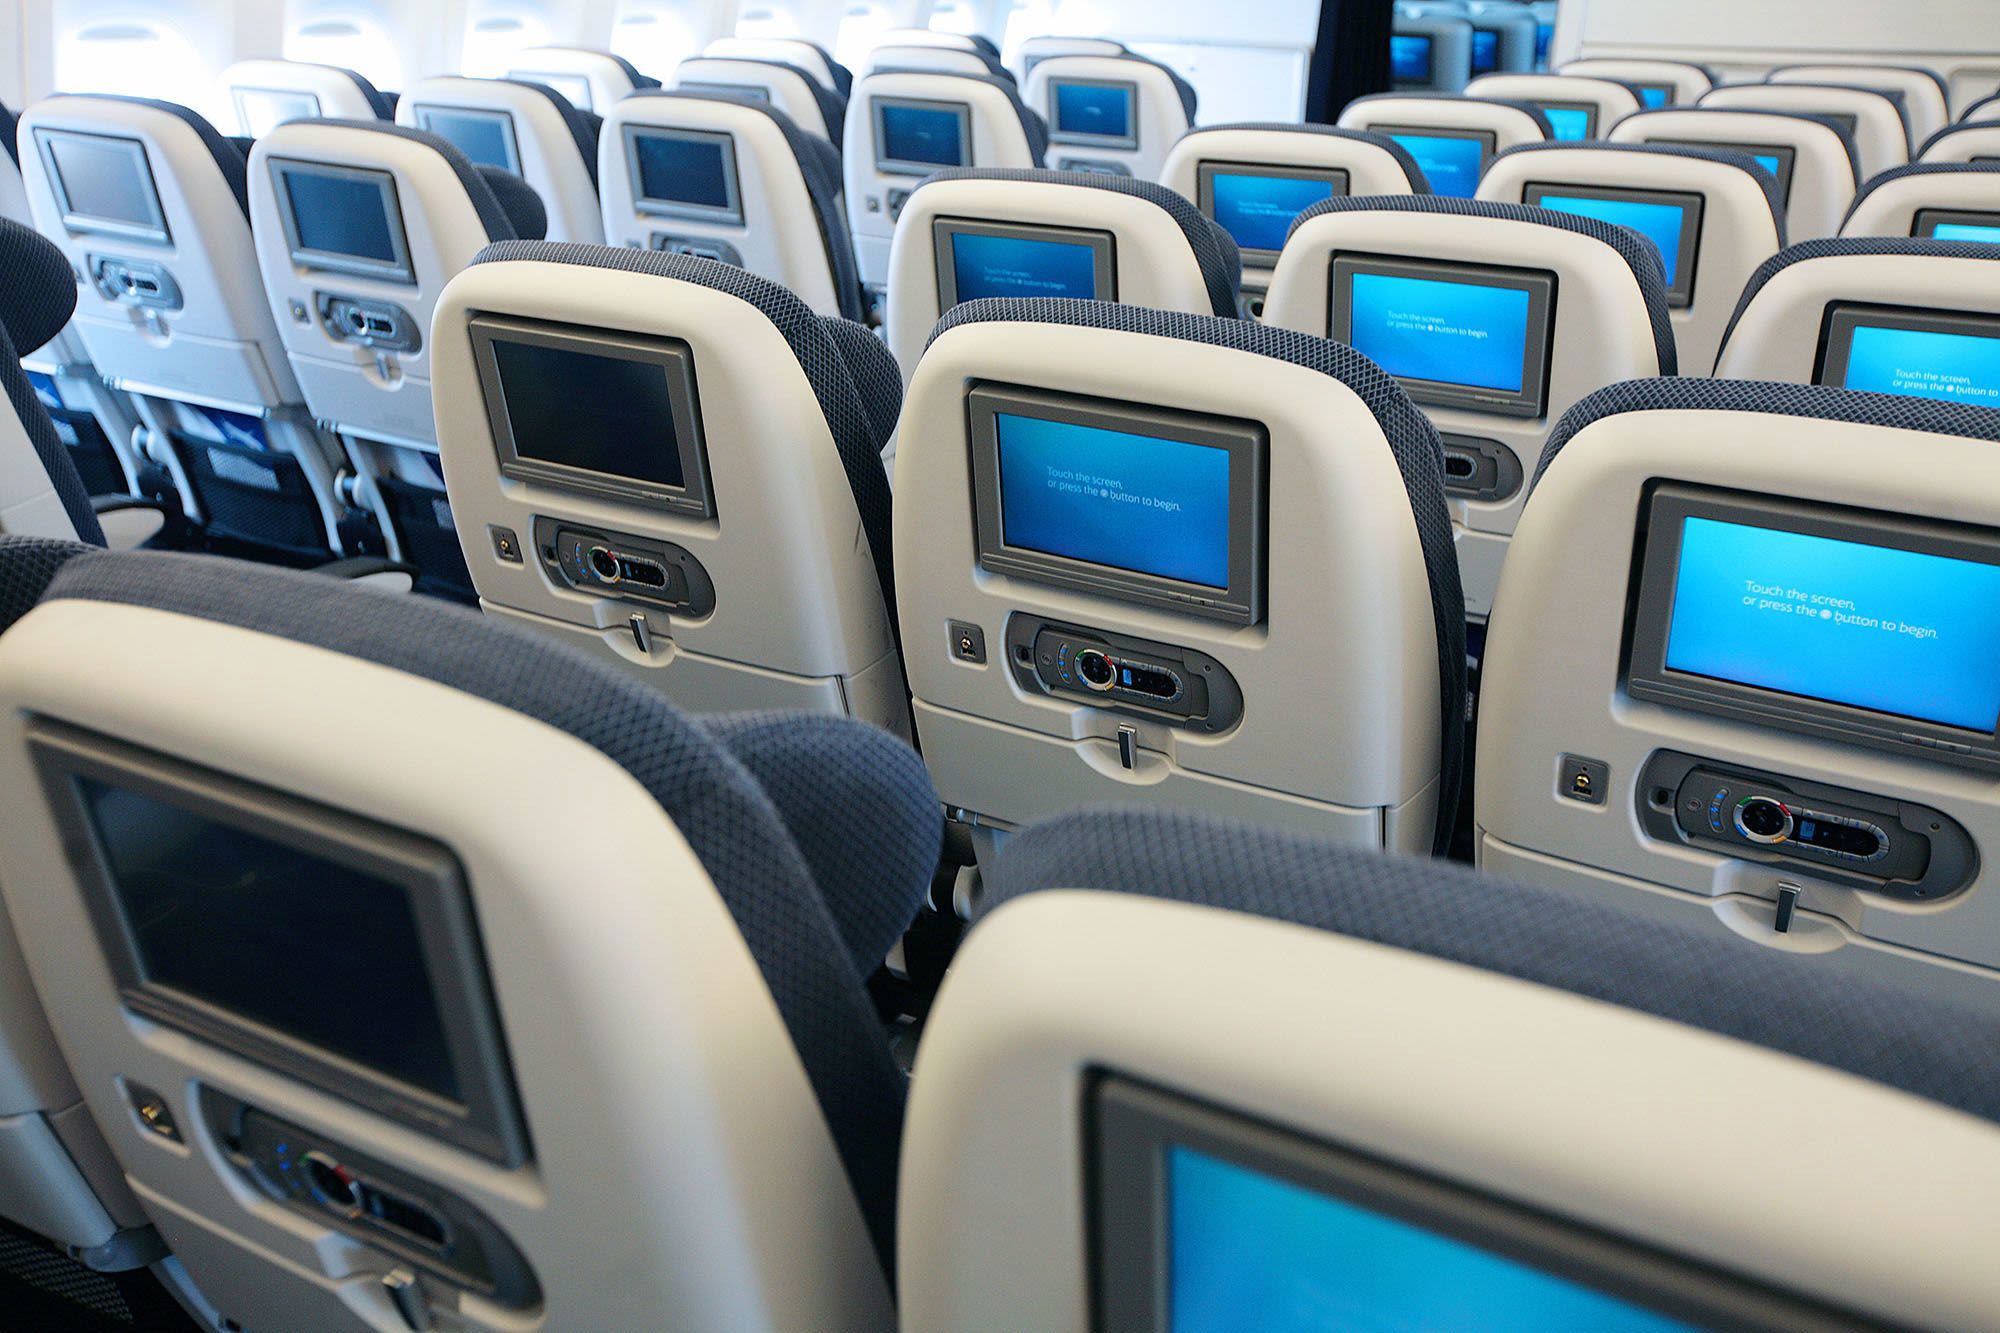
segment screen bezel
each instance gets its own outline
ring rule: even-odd
[[[1546,115],[1550,110],[1583,113],[1586,118],[1584,134],[1580,140],[1562,140],[1555,135],[1552,121],[1550,142],[1560,142],[1571,143],[1592,141],[1596,138],[1599,121],[1601,117],[1601,109],[1596,103],[1558,100],[1536,100],[1531,104]]]
[[[1083,1090],[1082,1172],[1090,1273],[1091,1326],[1095,1333],[1171,1333],[1171,1208],[1169,1148],[1180,1147],[1472,1247],[1585,1289],[1706,1328],[1828,1333],[1873,1326],[1745,1277],[1689,1261],[1612,1233],[1350,1148],[1306,1135],[1099,1069],[1088,1073]]]
[[[1269,438],[1266,429],[1256,422],[1013,385],[979,382],[966,391],[966,404],[978,562],[982,569],[1133,604],[1238,625],[1256,624],[1263,619]],[[997,417],[1003,413],[1225,449],[1230,453],[1229,542],[1229,586],[1224,590],[1006,544],[1002,507]]]
[[[2000,229],[2000,210],[1977,210],[1934,208],[1918,208],[1913,215],[1911,236],[1917,238],[1933,238],[1937,225],[1965,225]]]
[[[273,191],[291,261],[302,268],[375,280],[405,286],[417,285],[394,173],[387,170],[286,158],[272,157],[269,162]],[[288,171],[293,170],[363,181],[376,186],[386,212],[395,260],[385,263],[340,253],[307,249],[301,243],[286,178]]]
[[[1349,195],[1351,176],[1346,168],[1249,163],[1204,159],[1197,162],[1197,208],[1219,226],[1215,209],[1214,181],[1217,176],[1249,176],[1311,181],[1332,185],[1333,198]],[[1238,240],[1239,252],[1243,261],[1274,265],[1281,250],[1246,247]]]
[[[876,170],[882,174],[905,176],[928,176],[939,172],[973,164],[973,137],[971,108],[969,103],[934,99],[888,96],[876,96],[871,99],[870,110]],[[885,154],[886,132],[883,113],[891,109],[913,109],[948,112],[956,116],[959,132],[959,162],[955,164],[930,163],[894,158]]]
[[[623,150],[634,210],[642,215],[666,217],[737,227],[744,226],[743,203],[733,133],[627,122],[623,128]],[[718,207],[667,200],[645,194],[639,158],[639,146],[641,138],[655,138],[720,145],[724,186],[728,204]]]
[[[34,132],[38,150],[64,226],[70,233],[103,235],[164,246],[171,243],[171,235],[145,143],[141,139],[91,132],[37,127]],[[153,219],[151,224],[136,224],[75,211],[70,201],[68,188],[53,151],[58,141],[84,142],[94,147],[115,147],[134,160],[148,188]]]
[[[1400,137],[1432,138],[1474,142],[1480,150],[1475,191],[1497,152],[1497,130],[1400,124],[1384,122],[1366,125],[1366,130],[1397,140],[1400,147],[1414,159],[1414,153],[1400,143]]]
[[[774,102],[771,89],[765,85],[752,83],[732,83],[707,80],[677,82],[674,91],[704,96],[730,97],[767,104]]]
[[[1779,166],[1776,176],[1779,189],[1780,203],[1788,205],[1790,197],[1797,150],[1794,145],[1704,140],[1651,139],[1644,142],[1672,146],[1738,152],[1753,157],[1767,155],[1777,157]]]
[[[529,1146],[471,895],[463,868],[447,846],[406,831],[64,723],[36,718],[28,726],[27,743],[103,954],[126,1010],[336,1096],[428,1136],[513,1168],[528,1161]],[[111,879],[109,861],[77,785],[84,778],[124,789],[343,865],[406,889],[463,1102],[420,1088],[290,1034],[147,979]]]
[[[1051,77],[1047,84],[1048,108],[1048,142],[1137,151],[1140,146],[1139,101],[1137,82],[1116,79]],[[1065,131],[1058,128],[1059,93],[1064,88],[1100,88],[1122,90],[1126,97],[1128,133],[1121,135],[1105,135],[1076,131]]]
[[[704,521],[716,517],[700,414],[691,346],[679,339],[630,334],[481,313],[467,322],[490,432],[502,477],[556,486],[570,491],[668,510],[677,515]],[[674,429],[684,483],[681,488],[575,467],[519,454],[506,404],[503,383],[493,348],[494,342],[510,342],[657,366],[668,379]]]
[[[304,116],[292,117],[278,124],[289,123],[293,120],[317,118],[321,115],[319,96],[312,91],[256,86],[235,86],[231,88],[232,105],[245,137],[262,137],[254,128],[245,106],[245,95],[252,95],[282,98],[294,98],[310,104],[311,108]],[[272,126],[263,131],[267,134]]]
[[[507,161],[498,165],[501,169],[520,176],[522,170],[519,146],[512,113],[502,110],[435,103],[420,103],[413,106],[412,111],[418,128],[458,145],[446,135],[432,127],[432,117],[440,115],[500,124]]]
[[[1086,246],[1092,251],[1095,296],[1089,299],[1116,302],[1117,296],[1115,237],[1108,231],[1082,229],[1036,224],[1008,224],[941,216],[933,219],[932,228],[937,291],[940,314],[950,310],[961,301],[957,295],[954,240],[961,235],[1050,242]]]
[[[1705,197],[1702,193],[1535,181],[1524,185],[1522,203],[1533,206],[1543,206],[1541,200],[1552,194],[1574,196],[1610,202],[1626,202],[1676,207],[1682,209],[1683,219],[1675,262],[1675,281],[1666,288],[1670,308],[1689,308],[1694,300],[1701,231],[1705,210]]]
[[[579,73],[548,70],[509,69],[503,77],[509,81],[540,84],[562,96],[578,111],[594,111],[594,95],[588,76]]]
[[[1545,414],[1551,365],[1557,278],[1551,271],[1402,258],[1361,253],[1334,253],[1329,263],[1328,338],[1352,345],[1352,279],[1357,273],[1523,290],[1529,294],[1528,325],[1521,391],[1515,392],[1395,376],[1414,402],[1518,418],[1540,418]]]
[[[1436,34],[1419,32],[1415,33],[1391,33],[1392,45],[1390,64],[1392,86],[1399,89],[1417,89],[1429,87],[1435,80]],[[1396,72],[1392,41],[1397,37],[1421,41],[1424,45],[1423,73],[1416,77],[1406,77]]]
[[[1672,483],[1654,483],[1641,498],[1623,675],[1628,695],[1637,699],[1944,762],[1989,769],[2000,768],[2000,735],[1952,726],[1669,669],[1666,656],[1680,557],[1680,541],[1653,536],[1679,532],[1682,519],[1695,517],[2000,566],[2000,533],[1926,518]]]
[[[1858,326],[1877,327],[1897,331],[1926,332],[2000,340],[2000,315],[1950,312],[1855,302],[1831,302],[1825,307],[1811,383],[1845,388],[1853,336]],[[1930,398],[1923,395],[1905,395],[1919,401],[1950,402],[1958,400]]]

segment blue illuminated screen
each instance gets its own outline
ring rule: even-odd
[[[1527,347],[1530,298],[1528,291],[1476,283],[1357,272],[1352,278],[1350,343],[1389,373],[1402,378],[1463,385],[1516,393],[1522,390]]]
[[[1853,329],[1843,387],[2000,408],[2000,336],[1879,327],[1862,324]]]
[[[1491,29],[1474,29],[1472,34],[1471,51],[1471,73],[1476,74],[1494,72],[1498,67],[1499,33]]]
[[[929,164],[946,167],[961,166],[961,135],[962,113],[954,109],[901,106],[879,107],[881,134],[880,156],[887,160]]]
[[[282,173],[300,249],[387,263],[397,262],[396,246],[383,190],[373,180],[287,168]]]
[[[2000,225],[1984,225],[1961,223],[1938,223],[1931,233],[1933,239],[1994,243],[2000,243]]]
[[[475,164],[512,171],[515,167],[510,138],[510,117],[504,114],[450,111],[428,108],[422,111],[422,128],[447,140]]]
[[[1633,200],[1613,200],[1561,195],[1544,195],[1535,205],[1556,211],[1588,217],[1634,230],[1654,244],[1664,261],[1666,283],[1670,288],[1676,284],[1678,261],[1686,210],[1679,205]]]
[[[1072,423],[1002,413],[995,416],[1004,542],[1009,546],[1217,589],[1229,586],[1230,453],[1226,449]]]
[[[1096,298],[1095,259],[1091,246],[1059,241],[959,233],[950,240],[952,271],[957,300],[964,301],[987,297],[1060,297],[1088,299]]]
[[[1552,44],[1555,26],[1551,23],[1538,23],[1536,38],[1536,63],[1539,68],[1546,68]]]
[[[1775,155],[1753,154],[1754,159],[1760,167],[1775,177],[1781,176],[1781,159]]]
[[[1483,147],[1477,140],[1401,133],[1389,136],[1416,159],[1435,195],[1472,199],[1476,194],[1481,174]]]
[[[1398,81],[1423,82],[1431,78],[1432,38],[1428,36],[1397,34],[1391,37],[1391,60],[1393,77]]]
[[[1170,1333],[1413,1333],[1417,1330],[1478,1330],[1482,1333],[1541,1333],[1562,1328],[1598,1333],[1671,1333],[1691,1326],[1450,1237],[1183,1147],[1172,1146],[1168,1158]]]
[[[1546,106],[1540,108],[1551,124],[1556,141],[1579,141],[1588,139],[1590,134],[1590,113],[1583,109]]]
[[[1667,669],[1874,711],[1984,732],[1993,731],[2000,706],[2000,566],[1832,538],[1689,516],[1684,521],[1665,663]]]
[[[1215,219],[1244,250],[1282,250],[1293,219],[1306,208],[1334,196],[1334,184],[1329,181],[1290,177],[1216,172],[1211,179],[1212,205]]]
[[[1055,81],[1053,88],[1055,103],[1055,130],[1064,134],[1082,134],[1111,138],[1126,138],[1131,136],[1132,89],[1125,86],[1109,86]]]
[[[1659,109],[1668,105],[1671,90],[1667,87],[1659,85],[1640,85],[1638,91],[1642,106],[1647,109]]]

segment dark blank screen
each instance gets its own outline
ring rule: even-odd
[[[71,214],[142,227],[157,226],[155,196],[141,150],[133,143],[101,142],[79,137],[55,137],[48,142]]]
[[[961,165],[964,113],[956,109],[901,106],[883,106],[880,111],[882,136],[880,155],[887,160],[931,164],[948,167]]]
[[[130,934],[143,978],[450,1100],[462,1097],[408,891],[400,885],[152,797],[89,779],[78,779],[83,802],[104,849],[113,894]]]
[[[723,157],[724,145],[717,140],[699,140],[656,134],[639,135],[635,142],[641,191],[643,198],[723,210],[732,207]]]
[[[492,347],[516,452],[521,458],[679,489],[686,485],[674,424],[672,392],[666,372],[660,365],[495,338]]]
[[[373,180],[325,174],[292,168],[283,173],[300,249],[390,264],[397,262],[396,246],[384,190]]]

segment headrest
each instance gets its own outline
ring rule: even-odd
[[[77,280],[61,248],[30,228],[9,219],[0,219],[0,272],[7,276],[0,284],[0,329],[4,329],[17,357],[30,355],[54,338],[68,322],[77,304]]]
[[[321,67],[335,70],[352,81],[375,110],[380,119],[393,121],[397,104],[378,89],[373,83],[359,72],[348,68],[330,65]]]
[[[1524,101],[1417,91],[1378,93],[1355,98],[1341,114],[1342,122],[1352,119],[1367,121],[1370,117],[1353,115],[1354,108],[1387,102],[1445,104],[1445,109],[1460,107],[1504,107],[1526,116],[1545,139],[1554,139],[1554,128],[1540,108]],[[1390,108],[1374,106],[1375,110],[1384,111],[1381,119],[1394,120]],[[1422,125],[1434,122],[1418,121],[1412,125]],[[1465,125],[1464,128],[1485,128],[1477,125]]]
[[[1853,390],[1824,385],[1687,377],[1631,380],[1605,387],[1576,402],[1551,431],[1535,472],[1536,483],[1571,441],[1593,423],[1617,414],[1650,411],[1710,411],[1739,412],[1877,426],[2000,442],[2000,411],[1942,400]],[[1840,242],[1814,241],[1795,248]]]
[[[1345,129],[1330,125],[1314,123],[1257,122],[1233,122],[1191,128],[1184,138],[1213,133],[1244,132],[1318,135],[1368,144],[1390,155],[1402,170],[1412,193],[1426,194],[1432,192],[1421,168],[1414,157],[1392,137],[1369,130]]]
[[[983,49],[972,47],[948,46],[930,43],[916,44],[890,41],[877,46],[871,53],[871,61],[880,61],[881,67],[901,67],[920,68],[924,66],[910,63],[918,56],[911,54],[929,51],[944,52],[968,58],[980,65],[984,73],[1013,82],[1015,78],[1011,70],[1007,69],[998,58]],[[946,65],[938,66],[938,72],[968,72]]]
[[[586,168],[593,189],[598,187],[598,139],[603,119],[594,113],[580,109],[553,88],[527,80],[502,80],[513,85],[531,89],[547,100],[562,119]]]
[[[1635,123],[1648,116],[1692,114],[1778,117],[1807,122],[1823,127],[1833,132],[1846,154],[1851,173],[1857,182],[1862,178],[1858,152],[1854,139],[1842,125],[1822,115],[1802,112],[1743,107],[1697,106],[1677,106],[1642,112],[1626,119]]]
[[[1958,118],[1956,124],[1960,127],[1977,123],[1987,123],[2000,117],[2000,91],[1982,98],[1970,104]]]
[[[847,102],[845,95],[830,88],[799,66],[781,61],[727,56],[703,56],[698,58],[706,62],[722,62],[784,71],[797,77],[804,89],[814,100],[830,135],[839,136],[845,121]]]
[[[1725,349],[1743,315],[1758,294],[1774,277],[1793,265],[1820,259],[1853,256],[1922,256],[1979,260],[2000,263],[2000,246],[1977,242],[1905,237],[1840,237],[1814,239],[1791,245],[1765,261],[1747,282],[1722,339]],[[2000,269],[1995,270],[1994,279],[2000,282]]]
[[[1045,159],[1049,146],[1047,124],[1043,117],[1029,108],[1021,98],[1019,90],[1012,79],[1003,79],[992,76],[899,67],[879,67],[868,72],[869,76],[896,74],[916,75],[933,78],[966,80],[998,88],[1005,94],[1020,120],[1033,159],[1038,164]]]
[[[1989,1120],[2000,1120],[2000,1028],[1950,1004],[1922,1000],[1901,988],[1825,968],[1819,958],[1764,949],[1729,932],[1661,921],[1605,894],[1582,898],[1433,860],[1388,857],[1313,837],[1187,813],[1125,808],[1078,812],[1044,822],[1009,839],[985,875],[977,920],[983,921],[1029,893],[1067,889],[1129,894],[1240,912],[1361,939],[1590,997],[1855,1074]],[[1698,392],[1716,381],[1661,381]]]
[[[540,196],[520,176],[497,167],[478,165],[475,170],[491,191],[507,218],[516,239],[542,240],[547,234],[548,221],[546,208]]]
[[[1677,354],[1666,295],[1663,261],[1657,249],[1632,230],[1587,217],[1511,203],[1437,196],[1409,195],[1335,197],[1315,204],[1294,218],[1288,237],[1314,218],[1329,214],[1352,212],[1391,212],[1428,213],[1529,223],[1568,231],[1593,239],[1614,249],[1630,269],[1645,306],[1653,334],[1661,375],[1677,374]]]
[[[2000,152],[2000,95],[1988,100],[1995,105],[1996,113],[1991,120],[1960,122],[1946,127],[1926,140],[1917,154],[1918,159],[1927,158],[1939,147],[1950,144],[1963,135],[1972,141],[1974,156],[1988,156]]]
[[[1201,273],[1214,315],[1233,319],[1239,314],[1238,297],[1241,280],[1241,257],[1234,239],[1184,197],[1156,183],[1131,177],[1049,169],[953,168],[934,173],[918,186],[918,191],[935,184],[964,180],[1010,181],[1071,186],[1077,188],[1116,192],[1144,200],[1166,212],[1186,238]]]
[[[1880,171],[1861,186],[1847,214],[1850,219],[1865,200],[1876,191],[1893,182],[1915,178],[1980,176],[1992,178],[2000,189],[2000,163],[1986,162],[1914,162]]]
[[[187,106],[163,100],[108,94],[60,95],[65,102],[70,98],[109,101],[150,108],[181,120],[195,132],[228,186],[246,220],[249,216],[246,153],[231,139],[222,135],[209,121]]]
[[[1787,211],[1776,178],[1764,170],[1749,153],[1722,148],[1697,147],[1690,145],[1639,142],[1627,143],[1591,140],[1579,142],[1559,142],[1519,145],[1504,150],[1495,158],[1540,152],[1609,152],[1700,159],[1741,170],[1758,182],[1771,209],[1780,247],[1784,246]]]
[[[511,241],[487,247],[472,263],[533,262],[587,266],[656,276],[706,287],[734,297],[760,310],[784,339],[813,391],[838,453],[869,544],[892,630],[896,622],[890,515],[890,489],[868,401],[858,387],[838,335],[791,291],[756,274],[714,261],[666,252],[542,241]]]
[[[290,123],[338,127],[363,133],[394,136],[422,144],[440,155],[453,170],[483,225],[491,242],[516,239],[513,224],[507,212],[482,174],[457,147],[441,137],[422,130],[395,125],[391,122],[374,122],[332,119],[313,119]]]
[[[1347,386],[1377,420],[1406,487],[1429,580],[1438,653],[1442,763],[1435,850],[1440,856],[1449,845],[1462,781],[1467,708],[1464,605],[1450,518],[1443,495],[1443,449],[1435,427],[1385,371],[1348,345],[1237,318],[1217,318],[1104,302],[1048,298],[1018,299],[985,298],[961,303],[945,314],[931,336],[932,343],[954,328],[981,323],[1037,323],[1104,329],[1232,349],[1320,371]]]

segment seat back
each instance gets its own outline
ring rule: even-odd
[[[1245,308],[1253,316],[1261,312],[1263,292],[1293,218],[1311,204],[1339,195],[1426,193],[1429,187],[1413,156],[1385,135],[1315,125],[1235,124],[1191,130],[1174,145],[1161,172],[1161,183],[1195,204],[1228,233],[1238,248],[1244,270]]]
[[[1397,4],[1395,8],[1390,46],[1392,88],[1400,92],[1431,92],[1454,94],[1463,90],[1470,79],[1473,50],[1473,28],[1461,9],[1446,10]]]
[[[901,1078],[805,857],[763,787],[703,728],[605,665],[499,622],[416,598],[389,598],[322,577],[183,555],[78,555],[0,643],[6,782],[19,795],[0,857],[8,908],[60,1042],[121,1170],[218,1318],[251,1327],[375,1330],[429,1321],[494,1332],[534,1318],[589,1328],[892,1328],[886,1281]],[[153,647],[110,670],[87,645],[131,634]],[[856,761],[882,763],[890,739],[856,728]],[[590,821],[587,851],[555,832]],[[327,699],[355,711],[328,727]]]
[[[1677,106],[1690,106],[1715,85],[1714,73],[1702,65],[1670,60],[1607,58],[1589,58],[1567,62],[1558,72],[1566,76],[1580,76],[1622,83],[1633,89],[1639,97],[1642,109],[1654,110]],[[1606,127],[1602,137],[1608,137],[1610,127]]]
[[[1170,147],[1195,123],[1196,95],[1186,81],[1165,66],[1139,56],[1076,56],[1050,57],[1039,62],[1023,90],[1024,100],[1045,119],[1048,129],[1048,165],[1055,169],[1092,171],[1156,181]]]
[[[1478,620],[1488,614],[1508,540],[1526,497],[1526,477],[1556,421],[1571,404],[1606,384],[1640,375],[1673,374],[1678,362],[1657,249],[1633,231],[1589,217],[1508,203],[1406,196],[1329,200],[1300,215],[1273,274],[1265,306],[1266,323],[1350,343],[1400,380],[1442,433],[1466,612]]]
[[[1728,111],[1709,108],[1678,108],[1634,114],[1612,129],[1608,137],[1611,142],[1741,151],[1751,156],[1759,166],[1774,175],[1785,211],[1787,236],[1794,241],[1835,235],[1853,199],[1859,176],[1852,140],[1843,130],[1814,116],[1789,112]]]
[[[1911,141],[1899,94],[1846,85],[1774,83],[1717,87],[1701,97],[1698,105],[1707,109],[1800,112],[1828,119],[1852,137],[1856,153],[1857,180],[1865,180],[1882,171],[1909,162]]]
[[[1910,236],[2000,243],[2000,158],[1990,163],[1920,163],[1892,169],[1870,180],[1858,194],[1840,233],[1844,236]]]
[[[792,293],[741,270],[682,255],[517,242],[491,250],[453,282],[439,306],[436,396],[445,473],[467,562],[484,608],[581,645],[686,706],[705,710],[781,707],[850,714],[907,735],[908,710],[894,634],[888,481],[880,456],[893,428],[901,387],[878,341],[854,324],[816,316]]]
[[[397,108],[396,124],[436,134],[457,148],[477,167],[493,168],[520,177],[540,198],[547,212],[547,240],[602,243],[604,236],[598,188],[598,120],[593,114],[580,111],[563,94],[546,86],[505,80],[441,77],[417,81],[404,91]]]
[[[1015,49],[1013,66],[1020,80],[1024,82],[1037,64],[1048,58],[1071,55],[1116,56],[1128,54],[1128,49],[1122,42],[1107,37],[1089,36],[1038,35],[1023,39]]]
[[[826,48],[807,40],[796,38],[730,36],[717,39],[709,43],[702,54],[710,57],[775,61],[803,69],[829,91],[845,97],[851,95],[853,75],[846,67],[837,62]]]
[[[1767,81],[1774,84],[1831,84],[1873,88],[1899,96],[1911,142],[1920,145],[1951,122],[1948,90],[1942,78],[1933,70],[1912,66],[1834,64],[1783,65],[1770,71]]]
[[[1483,169],[1500,151],[1522,144],[1546,141],[1552,137],[1549,123],[1539,111],[1523,104],[1467,98],[1383,94],[1357,98],[1342,111],[1337,125],[1343,129],[1368,131],[1389,137],[1415,159],[1435,195],[1470,199],[1475,195]]]
[[[1495,74],[1475,79],[1466,87],[1467,96],[1526,103],[1541,111],[1550,123],[1552,140],[1575,141],[1603,138],[1619,120],[1642,109],[1641,97],[1633,87],[1608,77],[1591,77],[1567,74]]]
[[[1655,244],[1664,260],[1667,297],[1682,374],[1707,374],[1712,370],[1724,331],[1745,281],[1785,244],[1784,215],[1776,180],[1744,152],[1655,145],[1536,144],[1502,154],[1488,171],[1479,189],[1481,199],[1521,203],[1587,216],[1638,230]]]
[[[2000,408],[2000,293],[1993,285],[2000,272],[2000,248],[1974,241],[1856,237],[1796,245],[1773,257],[1747,282],[1721,351],[1716,373],[1734,378],[1824,384]]]
[[[1047,141],[1045,124],[1028,108],[1010,81],[929,71],[878,70],[860,77],[851,96],[843,141],[844,200],[863,283],[879,292],[890,278],[890,246],[899,214],[922,178],[952,167],[1019,168],[1042,167]]]
[[[1834,980],[1896,978],[1933,994],[1956,993],[1992,1014],[2000,1004],[2000,901],[1983,848],[1998,834],[1991,714],[2000,714],[1995,608],[2000,575],[2000,413],[1968,406],[1765,381],[1677,379],[1613,386],[1575,409],[1553,435],[1504,574],[1483,661],[1476,808],[1479,865],[1601,903],[1616,897],[1657,920],[1768,945],[1774,966],[1806,961]]]
[[[1971,120],[1940,132],[1924,144],[1917,158],[1924,163],[1955,162],[1989,163],[2000,162],[2000,116],[1992,120]]]
[[[1229,236],[1184,197],[1152,181],[1038,169],[1003,171],[973,169],[941,172],[918,185],[898,221],[890,265],[887,342],[909,382],[938,318],[961,302],[990,297],[1069,297],[1232,318],[1238,315],[1240,262]]]
[[[640,74],[629,60],[606,51],[580,47],[548,46],[522,49],[511,54],[505,78],[541,84],[555,90],[582,111],[605,115],[616,102],[636,91],[660,87],[659,81]]]
[[[942,320],[906,396],[896,467],[896,516],[897,581],[918,733],[939,794],[989,827],[1014,828],[1093,801],[1200,809],[1418,852],[1443,846],[1455,808],[1464,719],[1463,623],[1435,436],[1382,372],[1347,347],[1242,321],[1091,302],[987,300],[960,305]],[[1362,637],[1342,627],[1364,622],[1380,628]],[[1313,707],[1289,706],[1306,689]]]
[[[839,168],[830,143],[802,131],[773,105],[718,95],[648,92],[621,101],[606,120],[601,150],[605,235],[616,245],[699,255],[731,264],[789,287],[819,313],[859,319],[862,314],[860,286],[839,194]]]
[[[845,96],[830,90],[801,68],[776,61],[707,56],[684,60],[676,69],[675,90],[691,93],[742,96],[768,102],[806,132],[825,139],[837,146],[842,142],[847,101]]]
[[[1466,7],[1472,25],[1470,74],[1474,76],[1502,72],[1530,72],[1536,68],[1537,26],[1534,14],[1527,7],[1512,0],[1477,0]]]
[[[1992,123],[2000,120],[2000,92],[1980,99],[1969,104],[1956,120],[1955,124],[1961,126]]]
[[[322,118],[393,120],[394,107],[370,81],[353,69],[299,61],[254,59],[236,62],[224,71],[220,81],[227,90],[235,116],[234,134],[252,139],[261,138],[279,125],[292,120]]]
[[[1646,1327],[1985,1326],[1999,1314],[1974,1238],[1995,1226],[2000,1147],[1992,1071],[1962,1068],[1993,1057],[1991,1023],[1889,985],[1846,989],[1802,958],[1762,957],[1751,944],[1657,925],[1603,898],[1583,903],[1451,866],[1387,858],[1223,821],[1135,812],[1086,812],[1022,833],[986,875],[987,897],[928,1021],[906,1128],[898,1288],[905,1328],[960,1333],[995,1328]],[[1812,1145],[1775,1153],[1743,1128],[1775,1106],[1810,1107]],[[1953,1239],[1934,1249],[1926,1232],[1948,1217]]]

